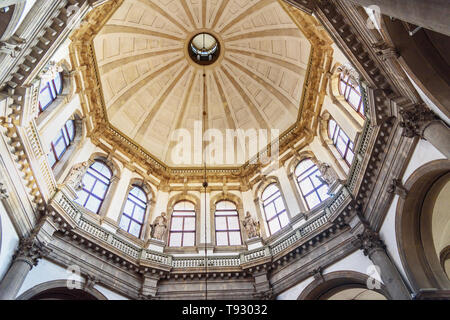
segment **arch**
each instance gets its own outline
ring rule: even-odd
[[[329,139],[331,139],[334,147],[338,152],[343,160],[344,160],[348,167],[350,167],[353,161],[354,157],[354,151],[355,147],[354,143],[340,126],[334,119],[330,118],[328,121],[328,131],[327,129]]]
[[[75,136],[72,142],[67,149],[63,157],[65,161],[60,161],[56,163],[56,164],[53,168],[53,174],[58,182],[62,175],[66,170],[71,163],[77,151],[81,145],[81,141],[86,137],[87,131],[86,127],[83,124],[81,113],[77,111],[68,119],[74,121],[75,127]]]
[[[124,211],[130,191],[132,190],[134,186],[138,186],[140,188],[145,192],[147,199],[146,205],[146,209],[144,215],[144,219],[142,227],[142,231],[139,238],[147,241],[150,237],[150,230],[151,218],[153,215],[155,204],[156,195],[151,185],[146,181],[144,179],[135,177],[131,179],[128,187],[126,191],[126,195],[123,202],[121,209],[121,213],[117,219],[117,223],[120,224]]]
[[[67,280],[54,280],[43,283],[37,285],[28,290],[19,296],[16,300],[29,300],[50,299],[54,299],[62,295],[67,298],[61,300],[108,300],[101,292],[94,288],[90,287],[86,287],[84,283],[77,281],[70,281],[75,287],[81,289],[75,289],[69,290],[67,287]]]
[[[112,176],[113,174],[109,166],[101,160],[96,160],[91,163],[89,161],[89,167],[84,175],[82,189],[77,192],[78,196],[75,201],[79,204],[92,212],[100,215],[100,210],[104,204],[107,195],[110,190]]]
[[[323,300],[327,299],[338,292],[346,289],[357,288],[367,288],[367,284],[370,279],[368,275],[359,272],[351,271],[336,271],[324,275],[320,278],[316,279],[307,286],[298,297],[297,300]],[[388,299],[391,299],[389,294],[384,284],[380,283],[380,289],[373,288],[372,290],[384,296]]]
[[[64,59],[56,63],[52,62],[56,68],[61,68],[62,71],[60,73],[62,77],[62,90],[54,100],[42,111],[39,110],[39,104],[32,105],[32,110],[29,110],[35,119],[37,117],[36,123],[39,127],[43,123],[49,119],[56,109],[57,109],[61,106],[68,104],[73,98],[75,94],[76,89],[75,78],[71,65],[67,60]],[[41,85],[39,83],[39,94]]]
[[[216,203],[223,201],[230,201],[234,203],[236,207],[236,209],[238,216],[239,229],[242,241],[241,245],[246,239],[241,226],[241,222],[244,218],[244,212],[243,203],[240,197],[232,193],[226,192],[220,192],[210,198],[210,214],[211,238],[217,245],[216,232]]]
[[[121,177],[121,166],[120,166],[118,161],[104,153],[100,152],[93,152],[90,157],[88,161],[90,165],[96,161],[100,161],[106,164],[112,172],[112,179],[117,179],[118,181]]]
[[[172,215],[176,204],[182,201],[186,201],[190,202],[194,205],[195,215],[195,249],[200,242],[200,221],[199,216],[201,211],[200,204],[201,204],[200,199],[196,196],[190,193],[179,193],[168,200],[167,208],[168,230],[165,235],[165,242],[169,247],[169,241],[170,231],[172,228]],[[175,246],[171,248],[176,248]]]
[[[306,158],[298,162],[294,173],[296,183],[308,210],[312,210],[329,198],[329,187],[325,181],[317,177],[322,175],[317,164],[314,160],[310,158]]]
[[[437,289],[450,289],[450,281],[442,267],[433,242],[431,226],[432,222],[433,210],[426,210],[426,199],[429,192],[440,179],[449,174],[450,170],[450,160],[434,160],[416,169],[404,184],[405,189],[408,190],[406,197],[398,199],[395,222],[397,244],[400,258],[406,274],[413,289],[417,293],[422,289],[436,288]]]

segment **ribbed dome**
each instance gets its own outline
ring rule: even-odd
[[[204,129],[213,128],[223,132],[227,129],[279,129],[281,133],[296,122],[310,53],[311,45],[281,6],[276,0],[125,0],[94,40],[95,49],[108,117],[111,124],[137,143],[154,156],[170,166],[181,165],[173,161],[172,151],[176,143],[169,141],[174,131],[181,128],[194,131],[195,121],[201,121],[205,109],[207,122]],[[202,66],[194,62],[189,55],[189,45],[194,36],[203,32],[213,35],[220,44],[220,55],[216,62],[207,66]],[[222,164],[222,166],[241,165],[243,161]],[[193,162],[181,166],[195,166],[201,164]],[[243,152],[242,148],[237,147],[236,152]]]

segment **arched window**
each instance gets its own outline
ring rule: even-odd
[[[181,201],[176,203],[173,210],[171,218],[171,224],[169,242],[169,247],[180,247],[195,246],[196,220],[196,215],[195,208],[193,203],[188,201]]]
[[[83,206],[94,213],[98,213],[105,196],[110,184],[110,180],[112,176],[112,173],[108,166],[102,162],[96,160],[87,171],[82,180],[83,184],[83,188],[78,193],[78,197],[76,200],[77,203]]]
[[[344,96],[347,102],[364,118],[364,105],[362,99],[361,91],[359,85],[355,85],[351,80],[350,76],[343,73],[341,73],[339,85],[340,94]]]
[[[321,174],[318,168],[311,159],[305,159],[298,164],[295,170],[295,173],[297,180],[298,185],[301,191],[303,197],[310,211],[312,209],[321,203],[329,197],[328,190],[329,192],[328,186],[325,182],[321,177]]]
[[[50,151],[48,155],[48,159],[51,166],[53,168],[59,160],[60,160],[67,150],[67,149],[74,140],[75,136],[75,124],[73,120],[69,120],[61,129],[51,143],[50,147]]]
[[[345,133],[334,120],[330,119],[328,125],[328,132],[330,139],[332,139],[335,146],[338,151],[349,166],[351,166],[354,156],[354,144]]]
[[[62,74],[58,73],[55,78],[47,82],[44,82],[41,84],[39,98],[39,107],[40,113],[44,111],[57,97],[57,95],[61,94],[63,87]]]
[[[289,223],[289,219],[286,210],[280,191],[275,182],[266,187],[261,197],[263,203],[263,207],[267,224],[268,224],[270,233],[271,235],[275,233],[284,227]]]
[[[216,203],[215,218],[216,240],[216,246],[224,246],[241,245],[242,243],[238,213],[236,206],[233,202],[229,201],[221,201]]]
[[[141,234],[147,207],[147,197],[145,192],[139,187],[133,186],[132,190],[129,192],[122,215],[120,223],[120,228],[135,236],[139,238]]]

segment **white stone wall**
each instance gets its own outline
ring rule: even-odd
[[[11,263],[13,255],[17,247],[19,242],[19,238],[15,229],[3,205],[0,200],[0,211],[1,229],[0,233],[1,237],[0,250],[0,280],[5,275]]]

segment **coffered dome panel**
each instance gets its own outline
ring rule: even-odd
[[[195,130],[217,129],[225,135],[226,130],[275,129],[282,133],[297,121],[311,48],[310,43],[276,0],[249,1],[243,0],[218,0],[214,1],[190,0],[125,0],[122,6],[116,11],[94,39],[94,46],[108,119],[111,124],[154,156],[169,166],[191,166],[202,165],[194,159],[201,159],[201,148],[192,148],[191,162],[177,163],[175,134],[179,128],[191,133],[192,140]],[[199,33],[211,34],[220,44],[220,56],[208,66],[197,63],[189,55],[189,42]],[[239,166],[253,155],[246,151],[248,145],[255,142],[250,139],[235,147],[236,154],[246,155],[224,163],[207,163],[211,166]],[[205,117],[205,124],[200,123]]]

